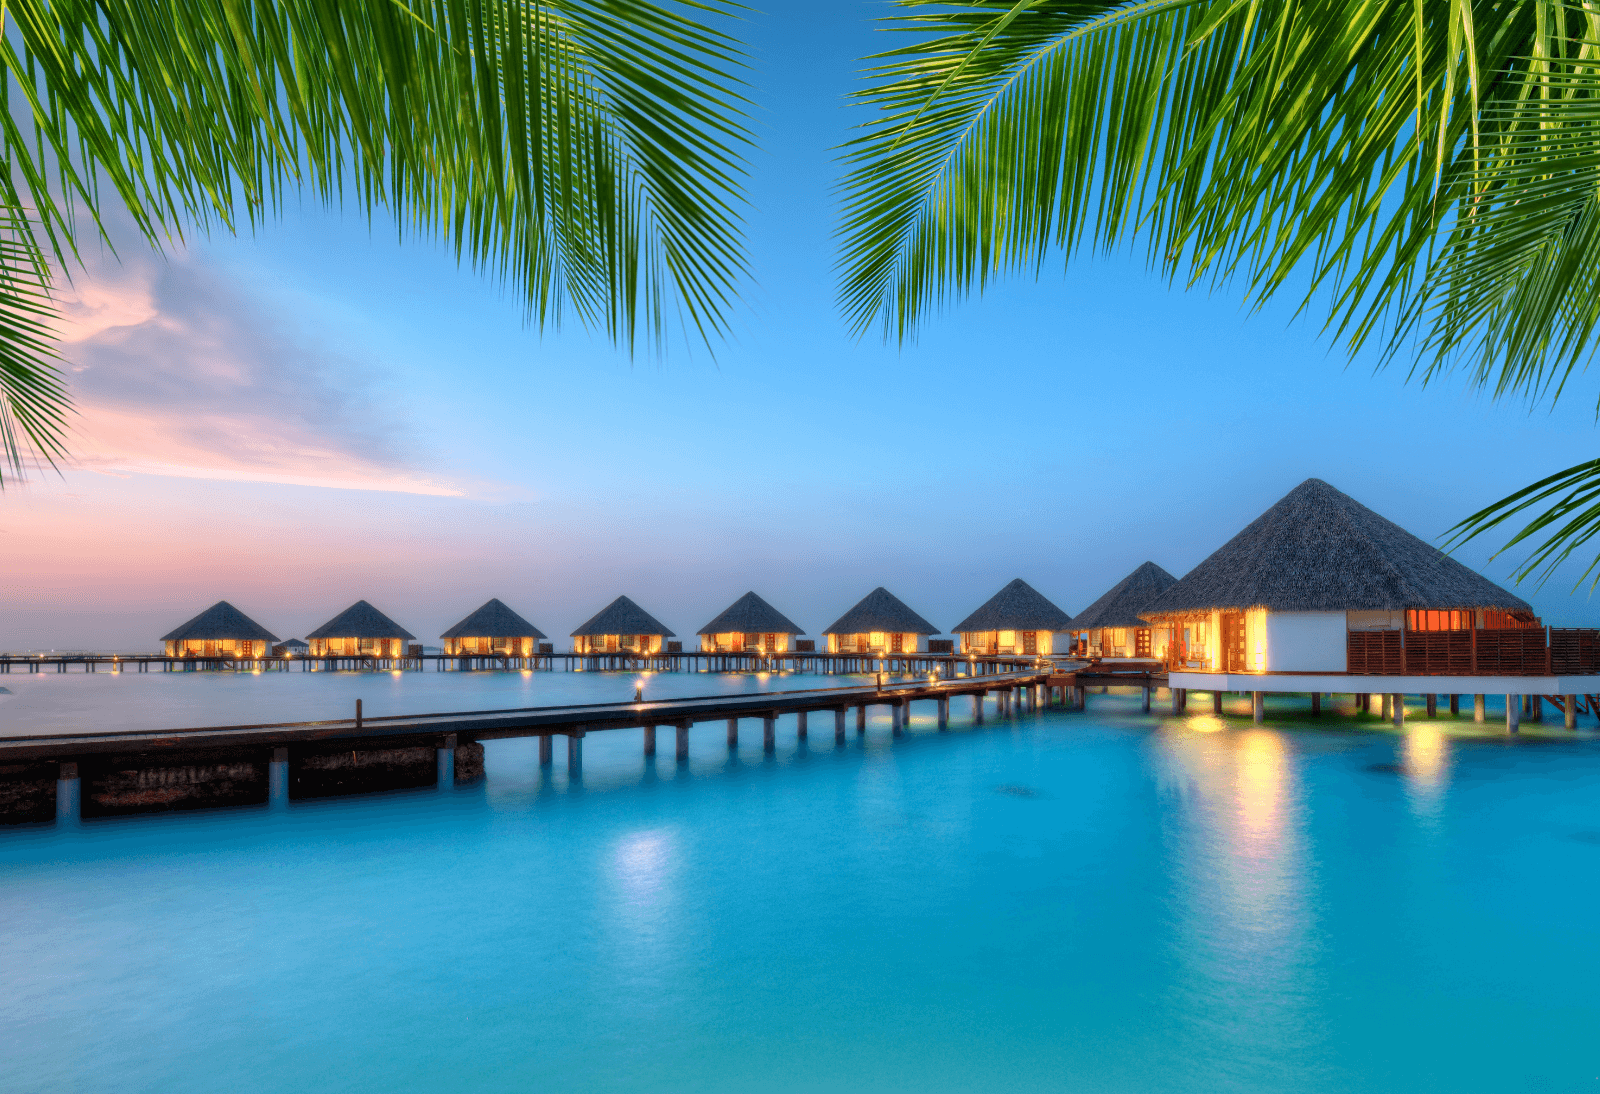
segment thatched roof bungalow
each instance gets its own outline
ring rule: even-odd
[[[307,635],[311,656],[360,656],[393,659],[405,657],[407,643],[415,637],[365,600],[360,600],[322,626]]]
[[[274,657],[294,657],[303,656],[309,653],[310,645],[306,642],[298,638],[290,638],[272,646],[272,652]]]
[[[267,655],[270,645],[277,641],[271,633],[226,601],[220,601],[163,637],[165,655],[169,657],[200,657],[259,658]]]
[[[660,652],[665,638],[675,637],[674,633],[626,596],[620,596],[603,610],[571,633],[576,653],[633,652],[643,654]]]
[[[754,647],[767,653],[784,652],[790,649],[793,638],[804,631],[751,590],[743,595],[713,620],[698,631],[703,652],[739,651]]]
[[[1321,480],[1306,480],[1143,609],[1144,620],[1172,627],[1176,640],[1168,664],[1189,671],[1272,673],[1409,671],[1428,640],[1406,638],[1413,633],[1461,632],[1461,650],[1469,649],[1469,634],[1477,629],[1514,630],[1539,626],[1529,604]],[[1377,668],[1368,663],[1368,648],[1380,652],[1391,648],[1401,667]]]
[[[1054,635],[1071,630],[1073,622],[1070,616],[1018,577],[1008,584],[954,628],[952,632],[960,635],[962,652],[988,654],[1051,655],[1054,651]]]
[[[533,657],[537,651],[538,642],[547,636],[497,598],[492,598],[442,634],[443,652],[447,656],[470,655],[504,655],[516,657]]]
[[[1164,640],[1140,614],[1178,580],[1157,564],[1146,561],[1077,616],[1072,625],[1076,652],[1086,656],[1107,659],[1162,657],[1164,653]]]
[[[823,632],[827,639],[829,653],[898,653],[927,652],[927,637],[941,632],[881,586],[871,592]]]

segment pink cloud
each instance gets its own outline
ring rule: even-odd
[[[76,466],[108,474],[141,473],[180,477],[454,496],[463,490],[416,467],[403,452],[400,426],[381,410],[368,383],[370,365],[306,345],[304,337],[268,315],[192,256],[179,254],[167,261],[140,253],[126,262],[96,261],[58,296],[62,350],[78,412],[71,448]]]

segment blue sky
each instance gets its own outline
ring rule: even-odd
[[[623,592],[687,635],[750,587],[815,633],[879,583],[945,628],[1018,575],[1075,613],[1147,558],[1181,575],[1299,481],[1314,474],[1430,540],[1467,513],[1543,475],[1594,456],[1593,386],[1580,383],[1557,412],[1493,404],[1450,381],[1427,390],[1344,354],[1284,305],[1249,314],[1238,290],[1173,290],[1134,257],[1109,256],[1006,281],[932,319],[913,346],[850,338],[834,305],[835,152],[860,114],[846,105],[878,4],[780,4],[748,21],[756,111],[749,236],[755,282],[715,360],[703,351],[633,359],[573,326],[541,335],[524,325],[520,304],[431,241],[407,240],[353,212],[299,206],[252,237],[214,237],[159,261],[130,250],[121,265],[98,259],[76,288],[86,327],[66,347],[83,413],[81,469],[6,495],[0,551],[8,556],[0,648],[141,647],[216,599],[228,598],[283,636],[303,633],[363,596],[429,639],[489,596],[501,596],[551,634],[562,635]],[[1532,598],[1549,622],[1593,624],[1599,614],[1585,592],[1569,595],[1576,569]],[[1510,569],[1469,548],[1459,556],[1500,580]]]

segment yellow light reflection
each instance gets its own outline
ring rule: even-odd
[[[1449,779],[1450,753],[1449,741],[1443,730],[1424,726],[1407,729],[1403,741],[1403,768],[1407,795],[1414,811],[1422,818],[1437,819]]]

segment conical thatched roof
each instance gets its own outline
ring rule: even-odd
[[[722,613],[698,631],[699,636],[731,633],[760,633],[801,634],[805,632],[752,591],[743,595]]]
[[[626,596],[620,596],[602,611],[570,634],[575,637],[580,636],[642,634],[675,637],[675,634]]]
[[[492,598],[460,622],[443,633],[440,637],[446,639],[462,637],[531,637],[542,639],[548,637],[497,598]]]
[[[415,637],[366,601],[360,600],[322,626],[306,635],[308,639],[335,638],[395,638],[410,640]]]
[[[221,639],[238,640],[264,640],[275,643],[276,637],[226,601],[220,601],[163,637],[160,641],[212,641]]]
[[[939,629],[921,617],[882,586],[872,591],[831,626],[824,630],[822,634],[854,634],[884,632],[929,635],[940,633]]]
[[[1144,616],[1258,608],[1287,611],[1495,609],[1532,612],[1532,606],[1321,480],[1307,479],[1145,608]]]
[[[981,632],[1004,630],[1062,631],[1074,625],[1071,617],[1019,578],[1012,581],[959,624],[952,629],[952,633]]]
[[[285,648],[300,649],[309,649],[309,643],[297,638],[290,638],[281,643]]]
[[[1162,568],[1151,561],[1147,561],[1073,619],[1072,629],[1079,631],[1093,630],[1111,627],[1140,627],[1146,625],[1140,614],[1178,580]]]

